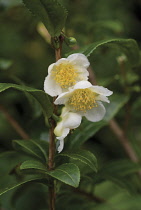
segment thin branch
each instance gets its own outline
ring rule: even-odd
[[[131,145],[129,140],[122,129],[121,128],[118,124],[113,118],[111,121],[110,119],[109,125],[111,129],[116,136],[119,141],[122,145],[126,153],[131,160],[136,163],[140,161],[139,160],[134,150]]]
[[[56,123],[55,123],[54,119],[51,118],[50,122],[51,126],[50,131],[49,150],[49,156],[48,167],[50,171],[54,169],[54,164],[55,148],[55,138],[54,131]],[[55,210],[55,196],[56,198],[55,190],[54,179],[50,177],[49,180],[49,209],[51,210]],[[61,57],[62,42],[61,41],[60,48],[56,49],[55,48],[55,53],[56,61],[58,61]],[[54,110],[53,113],[56,114],[57,114],[57,106],[53,103]],[[54,102],[56,98],[54,96],[53,101]]]
[[[88,199],[96,202],[97,203],[104,203],[107,201],[105,199],[92,194],[93,193],[88,193],[83,190],[82,190],[78,188],[74,189],[73,190],[73,191],[84,196]]]
[[[111,129],[123,147],[126,153],[130,159],[131,160],[136,163],[140,161],[139,160],[138,157],[136,153],[132,147],[129,140],[126,135],[124,131],[122,129],[114,119],[112,119],[111,121],[110,119],[109,125]],[[91,74],[90,81],[93,85],[96,85],[96,78],[94,74],[93,70],[90,66],[89,70],[90,76]],[[138,172],[139,176],[141,176],[141,171]]]
[[[93,70],[91,66],[88,68],[89,76],[89,81],[94,85],[96,85],[97,84],[95,75]]]
[[[112,206],[112,204],[108,201],[103,198],[102,198],[91,193],[88,193],[83,190],[82,190],[78,188],[77,189],[73,189],[73,191],[81,195],[86,197],[86,198],[99,204],[103,204],[104,203],[108,204],[110,209],[113,210],[120,210],[116,208],[117,207]]]
[[[29,136],[19,124],[9,113],[6,108],[1,105],[0,106],[0,110],[4,115],[7,120],[16,131],[23,139],[30,139],[30,137]]]

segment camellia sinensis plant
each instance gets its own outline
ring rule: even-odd
[[[99,3],[91,0],[87,1],[70,1],[44,0],[24,0],[19,6],[10,6],[7,10],[1,9],[3,12],[1,17],[4,22],[0,30],[2,38],[1,45],[3,52],[0,62],[0,87],[1,97],[0,108],[1,142],[2,146],[0,152],[0,209],[5,210],[79,210],[130,210],[140,210],[141,202],[140,195],[140,169],[139,158],[136,153],[137,145],[133,147],[128,138],[132,136],[130,132],[131,116],[133,112],[138,107],[140,86],[138,84],[138,73],[131,70],[139,65],[140,55],[138,45],[134,39],[125,39],[119,38],[123,28],[121,23],[115,20],[94,21],[102,12],[91,12],[92,8],[106,8],[104,0]],[[83,10],[89,8],[91,17],[88,22],[80,11],[81,5]],[[69,9],[69,15],[62,3]],[[78,43],[74,37],[76,33]],[[6,56],[6,49],[9,49]],[[113,118],[117,116],[117,121]],[[138,103],[134,104],[137,99]],[[116,140],[120,142],[122,146]]]

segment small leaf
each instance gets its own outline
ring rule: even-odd
[[[36,141],[31,140],[31,142],[37,146],[41,151],[47,163],[48,159],[48,152],[49,146],[47,141],[39,140],[38,142]]]
[[[53,177],[58,180],[64,183],[74,187],[78,187],[80,180],[80,172],[78,167],[74,164],[70,163],[65,163],[67,164],[64,164],[55,169],[55,170],[48,172],[48,176],[49,174],[52,178]]]
[[[45,162],[46,162],[46,158],[44,153],[42,153],[42,151],[38,145],[37,147],[38,143],[40,146],[40,141],[42,140],[39,140],[39,143],[36,142],[32,140],[26,140],[28,141],[22,140],[14,140],[13,143],[14,148],[19,151],[22,151],[35,157]]]
[[[88,57],[89,56],[97,50],[97,48],[104,46],[110,47],[115,49],[115,50],[117,49],[121,51],[121,53],[124,53],[127,57],[129,61],[129,62],[133,67],[137,65],[138,64],[140,59],[140,55],[139,48],[136,41],[132,39],[107,39],[109,40],[104,40],[92,43],[93,44],[90,44],[83,49],[78,50],[77,52],[80,52],[84,54]]]
[[[23,0],[23,1],[27,8],[41,20],[44,24],[48,30],[52,37],[53,36],[59,36],[65,24],[65,23],[67,16],[67,12],[65,8],[56,0]]]
[[[5,176],[7,174],[11,173],[12,170],[18,165],[22,162],[28,160],[30,157],[24,154],[22,154],[16,151],[6,151],[8,152],[4,152],[0,154],[0,176]]]
[[[27,175],[23,177],[20,179],[19,177],[19,180],[16,176],[8,175],[1,177],[0,178],[0,195],[1,195],[19,186],[23,184],[31,181],[40,179],[44,178],[44,175],[40,175],[42,174],[38,175]]]
[[[49,99],[47,94],[44,91],[40,90],[25,86],[15,84],[5,83],[0,83],[0,92],[2,92],[10,88],[13,88],[21,91],[26,92],[30,94],[35,98],[42,108],[42,110],[45,116],[49,117],[47,118],[51,117],[51,116],[53,112],[53,108],[51,103]]]
[[[78,160],[87,165],[93,170],[96,172],[97,172],[97,160],[95,156],[90,152],[85,150],[79,150],[75,152],[62,153],[58,154],[61,156],[66,156],[76,160]]]
[[[41,162],[37,161],[29,160],[30,161],[26,161],[21,164],[20,168],[21,170],[28,169],[35,169],[45,171],[47,171],[47,167],[46,169],[45,164],[44,166]]]

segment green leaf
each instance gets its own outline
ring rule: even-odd
[[[12,170],[18,165],[22,162],[28,160],[29,158],[29,156],[27,156],[24,154],[22,154],[16,151],[7,151],[9,152],[4,152],[0,154],[0,176],[5,176],[7,174],[11,173]]]
[[[119,50],[126,55],[131,65],[132,66],[136,66],[139,62],[140,58],[139,49],[137,44],[135,40],[131,39],[107,39],[109,40],[104,40],[96,42],[93,43],[87,46],[83,49],[81,49],[78,51],[84,54],[88,57],[89,56],[97,50],[97,48],[104,46],[109,47],[111,47],[115,49],[116,51],[117,49]]]
[[[15,84],[5,83],[0,83],[0,92],[2,92],[10,88],[13,88],[21,91],[26,92],[32,95],[37,101],[40,105],[45,116],[49,117],[47,118],[51,117],[51,116],[53,112],[53,108],[51,103],[48,97],[48,96],[44,91],[40,90],[25,86]]]
[[[60,153],[59,156],[66,156],[73,159],[80,161],[88,166],[93,170],[96,172],[97,172],[97,160],[95,156],[90,152],[85,150],[78,150],[74,152]]]
[[[42,174],[38,175],[27,175],[18,179],[16,176],[8,175],[1,177],[0,178],[0,195],[1,195],[19,186],[23,184],[31,181],[40,179],[44,178],[44,175],[40,175]]]
[[[128,97],[123,95],[112,94],[114,95],[110,96],[110,104],[104,104],[104,105],[106,108],[106,114],[103,120],[100,121],[95,123],[91,122],[87,121],[89,120],[84,119],[80,126],[70,135],[69,134],[68,140],[66,144],[66,147],[69,147],[69,149],[75,148],[80,146],[81,145],[90,138],[97,133],[100,129],[108,124],[108,123],[118,112],[125,104],[128,100]]]
[[[28,169],[35,169],[45,171],[47,171],[47,167],[46,169],[45,164],[44,166],[41,162],[37,161],[29,160],[30,161],[26,161],[21,164],[20,168],[21,170]]]
[[[39,148],[43,155],[47,163],[48,159],[48,154],[49,146],[47,141],[39,140],[40,141],[35,141],[31,140],[31,142],[37,146]]]
[[[14,140],[13,143],[14,148],[19,151],[22,151],[35,157],[45,162],[47,162],[47,152],[45,156],[45,150],[43,152],[43,148],[40,145],[41,141],[43,144],[43,141],[39,140],[38,141],[28,140],[24,141],[26,140]],[[45,149],[47,150],[48,150],[48,145],[45,141],[44,144],[45,145],[47,145]]]
[[[41,20],[44,24],[48,30],[51,36],[59,36],[65,24],[65,23],[67,16],[67,12],[65,8],[56,0],[23,0],[23,1],[27,8]]]
[[[52,178],[53,177],[58,180],[64,183],[74,187],[78,187],[80,180],[80,172],[78,167],[74,164],[70,163],[65,163],[67,164],[64,164],[55,169],[55,170],[48,172],[48,176],[49,174]]]

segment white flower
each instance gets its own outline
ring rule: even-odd
[[[86,56],[82,54],[78,53],[76,53],[71,55],[66,58],[62,58],[57,61],[57,62],[50,65],[48,69],[48,75],[45,79],[44,84],[44,88],[45,92],[49,94],[51,96],[55,96],[59,95],[63,92],[65,92],[69,90],[67,89],[73,86],[78,82],[84,80],[88,80],[89,72],[88,74],[87,68],[88,68],[90,64]]]
[[[109,103],[107,96],[110,96],[113,92],[101,86],[93,86],[90,82],[86,81],[81,81],[79,82],[67,92],[65,92],[59,95],[55,101],[54,103],[57,105],[58,104],[65,104],[66,110],[79,114],[81,117],[84,116],[90,121],[92,122],[96,122],[101,120],[104,116],[106,111],[105,108],[101,102],[101,101]]]
[[[60,144],[57,150],[58,150],[59,154],[63,149],[64,145],[64,139],[68,134],[70,130],[70,129],[74,129],[78,127],[79,126],[81,122],[81,118],[82,118],[79,114],[71,112],[69,112],[66,108],[65,106],[62,110],[62,113],[60,117],[63,119],[61,121],[57,123],[57,125],[54,130],[54,134],[58,137],[56,137],[60,142]]]

